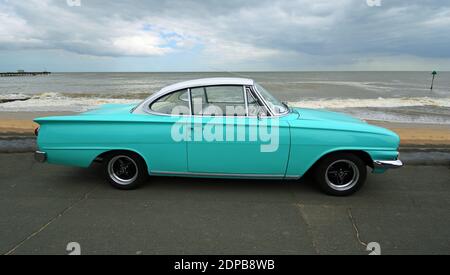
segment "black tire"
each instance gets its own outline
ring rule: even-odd
[[[365,183],[367,178],[367,167],[364,161],[355,154],[347,153],[336,153],[322,159],[317,165],[314,170],[314,179],[321,189],[324,192],[329,195],[336,196],[348,196],[353,194],[359,190]]]
[[[147,166],[144,160],[138,155],[134,153],[130,152],[115,152],[108,155],[104,160],[104,172],[105,176],[110,184],[114,187],[121,190],[132,190],[137,188],[146,181],[148,177],[148,173]]]

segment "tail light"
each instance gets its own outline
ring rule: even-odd
[[[39,134],[40,127],[38,127],[34,130],[35,136],[36,136],[40,135]]]

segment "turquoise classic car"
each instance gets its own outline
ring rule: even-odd
[[[320,188],[329,195],[343,196],[353,194],[366,182],[368,166],[375,173],[381,173],[390,168],[403,167],[398,151],[400,140],[398,135],[389,130],[368,124],[361,120],[339,113],[311,109],[291,108],[278,100],[267,90],[252,80],[237,78],[212,78],[189,81],[169,86],[154,94],[139,104],[126,105],[105,105],[96,110],[72,116],[48,117],[34,120],[41,126],[36,130],[39,151],[35,155],[38,161],[86,168],[95,162],[103,162],[106,179],[115,187],[124,190],[134,189],[146,180],[148,176],[169,176],[298,180],[310,170]]]

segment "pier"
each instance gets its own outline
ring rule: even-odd
[[[45,71],[43,72],[32,72],[19,71],[15,72],[8,72],[0,73],[0,77],[17,77],[34,76],[49,75],[52,73],[50,72]]]

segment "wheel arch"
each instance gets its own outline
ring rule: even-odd
[[[338,149],[340,150],[335,150],[324,153],[321,157],[317,159],[312,166],[308,171],[314,170],[315,167],[323,160],[333,155],[343,153],[352,154],[357,156],[362,160],[363,160],[366,165],[372,168],[374,167],[374,161],[368,152],[358,149],[349,150],[345,149]]]
[[[138,152],[134,150],[128,149],[113,149],[104,152],[97,156],[93,162],[94,163],[103,163],[104,160],[108,155],[113,154],[128,153],[132,153],[136,155],[141,158],[141,159],[144,163],[146,166],[148,173],[150,173],[149,166],[150,168],[148,160],[141,154]]]

